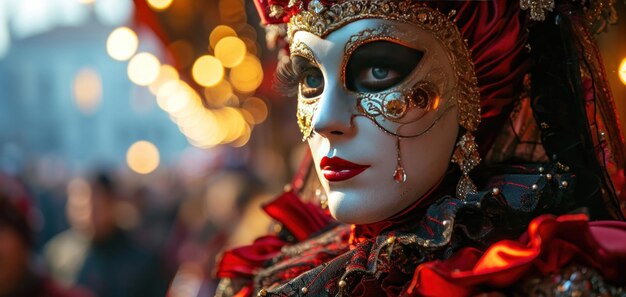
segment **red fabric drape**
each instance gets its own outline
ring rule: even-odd
[[[589,223],[585,215],[566,215],[558,217],[544,215],[532,220],[527,232],[517,241],[504,240],[494,244],[484,252],[471,248],[464,248],[445,261],[434,261],[422,264],[417,269],[408,292],[410,296],[468,296],[474,294],[479,286],[484,285],[495,287],[504,287],[511,286],[523,276],[535,275],[544,276],[558,271],[566,265],[573,262],[592,267],[599,270],[607,280],[619,285],[626,285],[626,222],[616,221],[602,221]]]

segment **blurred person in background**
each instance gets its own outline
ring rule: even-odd
[[[238,169],[222,169],[210,174],[207,179],[202,179],[188,185],[189,196],[182,204],[180,208],[177,222],[170,241],[169,254],[176,254],[177,271],[167,296],[180,297],[213,296],[218,282],[213,278],[211,269],[215,264],[216,256],[226,248],[249,243],[260,234],[266,232],[270,222],[268,218],[260,210],[260,204],[271,197],[265,195],[265,186],[250,170]]]
[[[133,237],[119,226],[119,206],[127,203],[120,196],[118,186],[107,173],[98,173],[87,181],[75,180],[68,185],[69,193],[67,208],[67,213],[71,228],[55,236],[45,247],[45,258],[52,272],[60,280],[69,284],[76,283],[90,288],[100,297],[124,297],[165,296],[166,281],[162,274],[161,263],[156,255],[151,250],[135,241]]]
[[[0,173],[0,297],[89,297],[93,295],[86,290],[77,288],[67,289],[63,288],[49,278],[37,272],[31,262],[33,244],[34,240],[31,226],[32,208],[31,201],[22,185],[14,179]]]

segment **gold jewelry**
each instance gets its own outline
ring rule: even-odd
[[[469,131],[462,135],[457,143],[452,158],[452,162],[458,164],[461,169],[462,176],[457,185],[456,194],[458,198],[465,199],[469,193],[477,193],[477,189],[473,182],[469,176],[469,172],[479,164],[481,160],[474,137]]]
[[[393,176],[394,180],[398,183],[402,183],[406,182],[407,176],[405,171],[403,167],[402,166],[401,157],[401,153],[400,142],[401,138],[400,137],[396,137],[397,164],[397,166],[394,172]]]

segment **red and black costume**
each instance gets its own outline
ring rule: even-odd
[[[384,221],[366,225],[347,225],[336,222],[323,210],[307,201],[313,200],[307,161],[290,190],[265,207],[266,212],[284,226],[281,233],[260,238],[254,244],[225,252],[218,269],[218,277],[223,279],[218,296],[468,296],[486,292],[525,296],[624,296],[626,283],[626,225],[623,221],[626,196],[624,143],[616,117],[615,108],[593,37],[611,18],[611,6],[609,1],[523,1],[519,3],[511,1],[427,1],[422,4],[453,17],[470,50],[480,93],[481,123],[475,133],[481,158],[487,161],[471,174],[479,190],[461,199],[455,195],[455,186],[462,173],[451,167],[437,186],[407,209]],[[302,10],[316,9],[318,4],[332,8],[336,3],[360,1],[320,1],[256,0],[264,24],[284,24]],[[521,122],[528,128],[521,136],[515,124]],[[387,0],[383,2],[412,2]]]

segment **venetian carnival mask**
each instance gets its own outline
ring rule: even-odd
[[[471,133],[476,130],[479,119],[478,94],[474,72],[466,46],[450,17],[410,1],[345,1],[326,7],[318,1],[311,1],[308,9],[291,18],[289,25],[291,64],[290,80],[297,86],[298,100],[298,122],[311,150],[318,177],[326,193],[331,214],[344,223],[365,224],[384,220],[412,205],[438,185],[452,160],[460,165],[464,174],[457,191],[461,197],[476,189],[466,175],[480,160]],[[459,137],[460,126],[468,132]]]

